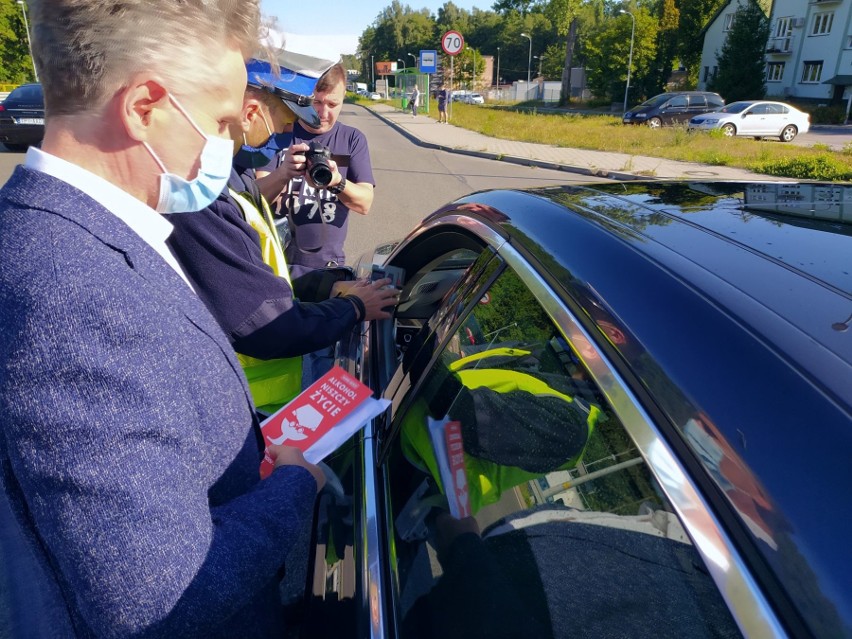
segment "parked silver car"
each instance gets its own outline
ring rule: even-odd
[[[765,137],[778,137],[785,142],[790,142],[800,133],[807,133],[810,127],[810,115],[786,103],[771,101],[739,101],[727,105],[713,112],[694,117],[689,121],[688,130],[693,131],[721,130],[726,136],[749,136],[758,139]]]

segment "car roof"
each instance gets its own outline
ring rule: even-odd
[[[852,628],[852,597],[845,585],[852,560],[852,521],[838,522],[838,510],[848,510],[847,488],[852,482],[852,307],[852,208],[845,222],[814,219],[814,209],[842,214],[846,196],[852,202],[852,186],[691,182],[634,182],[605,185],[552,187],[528,191],[494,191],[470,195],[435,215],[467,210],[490,225],[532,262],[557,294],[595,332],[604,337],[601,321],[613,322],[629,337],[624,345],[610,345],[612,361],[644,396],[647,410],[672,427],[675,440],[688,419],[701,413],[742,461],[743,491],[768,507],[761,521],[770,521],[768,532],[750,524],[750,559],[779,593],[814,613],[808,624],[825,624],[826,637],[837,624]],[[756,517],[721,488],[722,500],[748,523]]]

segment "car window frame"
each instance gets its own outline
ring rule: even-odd
[[[675,455],[674,450],[633,389],[610,359],[605,345],[591,334],[577,316],[544,279],[513,246],[483,224],[490,244],[502,261],[518,275],[556,327],[570,343],[593,355],[591,359],[580,357],[593,379],[605,396],[644,459],[647,466],[659,483],[693,542],[731,613],[745,635],[753,633],[771,636],[787,636],[783,626],[747,568],[743,558],[699,487],[689,476],[684,465]],[[434,348],[427,371],[433,367],[448,340],[470,314],[472,305],[463,312],[443,317],[434,331],[443,330],[442,344]],[[430,221],[426,226],[432,228],[456,222],[463,217],[466,226],[471,223],[471,218],[463,216],[449,216]],[[419,387],[415,385],[408,391],[408,400],[398,405],[401,412],[417,395]],[[495,269],[487,284],[476,289],[484,293],[505,267]],[[389,579],[395,579],[395,564],[385,567]],[[385,475],[384,480],[386,490],[390,479]]]

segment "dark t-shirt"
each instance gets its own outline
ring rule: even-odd
[[[290,218],[293,238],[287,249],[286,256],[292,275],[297,276],[308,270],[322,268],[330,264],[344,265],[345,261],[344,243],[348,227],[349,209],[326,189],[314,190],[302,176],[291,180],[289,193],[284,202],[284,207]],[[293,143],[308,143],[315,141],[327,146],[333,155],[349,155],[348,167],[338,163],[338,171],[351,183],[369,183],[375,185],[366,137],[358,130],[338,122],[330,132],[319,134],[308,132],[297,121],[293,133]]]
[[[438,105],[439,109],[443,110],[446,105],[447,97],[447,90],[440,90],[437,95]]]

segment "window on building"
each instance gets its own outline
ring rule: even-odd
[[[816,83],[820,81],[822,71],[823,61],[805,61],[803,67],[803,72],[801,82],[804,83]]]
[[[704,66],[703,81],[704,83],[708,82],[709,78],[709,73],[710,69],[709,66]]]
[[[781,81],[784,72],[785,64],[784,62],[772,62],[767,64],[767,81],[776,82]]]
[[[793,17],[780,17],[776,21],[772,36],[775,37],[786,37],[792,35]]]
[[[724,27],[724,31],[730,31],[732,27],[735,16],[735,13],[730,13],[725,16]]]
[[[826,12],[822,13],[818,13],[814,15],[813,27],[810,35],[824,35],[830,33],[832,27],[834,12]]]

